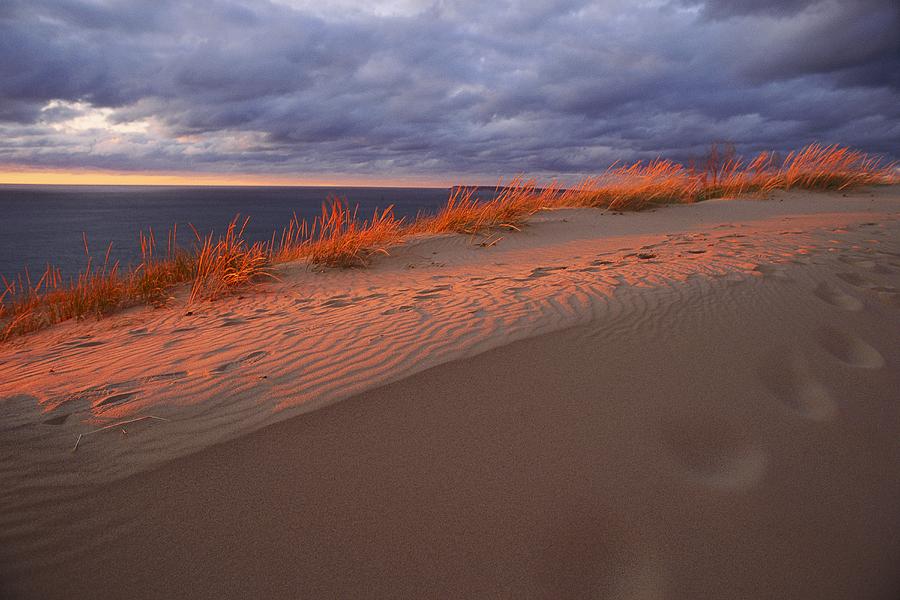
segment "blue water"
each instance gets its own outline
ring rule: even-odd
[[[187,224],[192,223],[200,233],[221,232],[236,214],[251,218],[244,236],[251,241],[268,240],[276,230],[280,233],[294,213],[307,220],[320,213],[322,202],[331,196],[343,198],[352,206],[358,204],[360,217],[368,218],[376,208],[383,209],[393,203],[396,215],[412,218],[419,212],[432,212],[447,201],[448,189],[417,188],[237,187],[113,186],[58,186],[0,185],[0,273],[8,278],[18,276],[27,267],[33,276],[42,273],[47,263],[54,264],[68,278],[84,268],[86,261],[82,233],[86,234],[91,255],[102,263],[108,244],[112,242],[111,261],[118,260],[124,266],[138,264],[140,256],[139,233],[153,228],[159,249],[165,250],[166,233],[177,222],[179,243],[188,248],[195,240]]]

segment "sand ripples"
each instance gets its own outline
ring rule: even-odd
[[[413,245],[369,271],[314,273],[290,266],[281,276],[284,281],[242,298],[155,311],[142,309],[96,323],[66,324],[0,349],[0,478],[4,486],[0,526],[4,545],[35,555],[24,542],[51,524],[30,522],[32,510],[64,493],[78,494],[83,486],[115,479],[438,365],[532,336],[590,323],[593,342],[607,344],[613,354],[617,339],[647,330],[664,339],[684,335],[703,317],[740,321],[741,294],[769,294],[757,280],[769,280],[776,286],[796,285],[807,298],[848,314],[862,312],[871,301],[895,307],[898,291],[891,287],[898,247],[896,221],[858,227],[859,217],[848,216],[837,247],[821,229],[826,219],[792,220],[786,233],[783,220],[692,226],[681,233],[604,236],[583,234],[545,245],[515,241],[481,249],[464,238],[442,238]],[[727,441],[671,431],[664,433],[684,469],[699,481],[725,488],[741,488],[764,476],[767,456],[750,442],[741,439],[728,453],[703,451]],[[815,359],[786,353],[760,368],[770,393],[788,409],[817,422],[834,419],[839,405],[810,366]],[[851,368],[873,370],[885,365],[880,352],[854,333],[825,324],[811,334],[826,355]],[[796,283],[787,267],[796,258],[812,269],[819,259],[843,258],[837,275]],[[143,414],[169,419],[137,422],[91,435],[72,453],[76,435]],[[872,245],[874,232],[887,228],[894,233]],[[708,455],[727,456],[721,464],[703,462]],[[447,263],[415,258],[437,254]],[[697,287],[716,287],[716,293],[696,293]],[[716,302],[716,307],[696,303],[698,298]],[[634,365],[636,374],[653,366]]]

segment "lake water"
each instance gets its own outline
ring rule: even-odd
[[[48,262],[60,268],[65,278],[82,270],[86,262],[82,234],[86,235],[94,261],[102,262],[108,243],[112,243],[111,260],[119,260],[122,265],[137,264],[140,256],[139,232],[153,229],[160,249],[165,250],[166,234],[177,222],[179,244],[189,247],[195,239],[187,224],[192,223],[200,233],[221,232],[236,214],[251,218],[244,236],[251,241],[266,240],[287,225],[293,214],[309,219],[320,213],[322,202],[332,195],[344,199],[352,206],[359,205],[359,216],[368,219],[376,208],[382,209],[393,203],[396,215],[412,218],[419,212],[433,212],[447,201],[449,189],[427,188],[231,187],[109,186],[60,186],[0,185],[0,273],[8,278],[18,276],[27,266],[33,278],[39,277]],[[489,196],[493,190],[480,193]]]

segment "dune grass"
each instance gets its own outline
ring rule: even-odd
[[[362,221],[358,219],[356,207],[351,211],[342,201],[335,199],[329,204],[323,204],[321,216],[313,220],[309,235],[296,246],[285,246],[275,249],[272,258],[274,262],[283,262],[292,258],[307,258],[310,263],[330,267],[342,267],[367,266],[374,254],[387,254],[387,248],[402,241],[405,229],[404,220],[394,217],[392,205],[380,212],[376,210],[371,219]],[[299,229],[303,229],[302,222]]]
[[[142,261],[136,268],[124,274],[117,263],[109,263],[110,245],[106,250],[104,262],[95,266],[85,239],[86,266],[73,281],[64,282],[57,268],[49,264],[41,277],[34,284],[28,272],[11,281],[0,275],[0,340],[37,330],[68,319],[103,315],[124,307],[140,304],[163,304],[174,285],[191,280],[196,274],[196,260],[190,253],[176,248],[174,242],[177,229],[173,227],[169,233],[166,253],[162,257],[156,254],[156,242],[152,231],[140,235]]]
[[[239,217],[235,217],[228,226],[224,234],[216,239],[209,233],[204,239],[194,230],[199,246],[193,258],[193,282],[189,298],[189,304],[202,299],[215,299],[230,290],[247,284],[261,276],[272,276],[268,269],[271,257],[268,244],[259,242],[249,245],[242,236],[250,218],[245,219],[238,229],[238,221]]]
[[[129,306],[166,303],[177,285],[190,283],[189,303],[216,298],[273,274],[274,264],[298,260],[325,267],[361,267],[412,235],[454,232],[474,235],[498,229],[520,230],[532,214],[544,208],[573,207],[595,207],[613,210],[639,210],[654,204],[695,202],[712,198],[760,195],[787,189],[838,190],[897,181],[895,164],[884,164],[876,157],[841,146],[811,145],[782,159],[767,151],[748,161],[714,146],[702,168],[661,159],[614,166],[569,188],[561,190],[555,183],[540,188],[535,181],[518,178],[500,189],[492,200],[479,200],[476,188],[453,188],[445,206],[433,215],[421,215],[411,222],[395,217],[391,206],[362,221],[355,210],[336,198],[324,202],[321,215],[309,222],[296,217],[268,242],[247,243],[243,236],[247,221],[233,220],[223,234],[201,236],[196,230],[193,249],[178,248],[175,227],[168,234],[165,254],[158,255],[153,231],[139,236],[142,260],[136,268],[124,273],[118,263],[109,264],[109,247],[103,263],[95,266],[85,239],[86,267],[76,278],[64,283],[59,270],[49,265],[35,284],[27,271],[14,280],[0,279],[0,341],[73,318],[98,317]]]
[[[475,234],[499,228],[516,230],[521,228],[529,216],[542,208],[549,207],[557,204],[559,200],[559,189],[555,184],[543,189],[538,189],[535,181],[516,178],[509,185],[497,190],[497,194],[492,200],[482,201],[475,196],[477,189],[457,187],[452,189],[446,205],[434,215],[420,216],[409,228],[409,234],[424,233],[442,233],[449,232]]]

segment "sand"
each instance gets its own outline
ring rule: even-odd
[[[280,279],[240,298],[186,307],[181,295],[163,310],[140,309],[96,322],[69,323],[0,348],[0,598],[466,597],[717,598],[896,598],[900,587],[900,188],[829,194],[782,193],[770,200],[722,200],[623,215],[594,210],[543,210],[526,229],[487,247],[482,238],[451,236],[414,240],[367,270],[312,272],[297,264],[281,268]],[[77,435],[146,415],[158,416],[84,436],[72,453]]]

